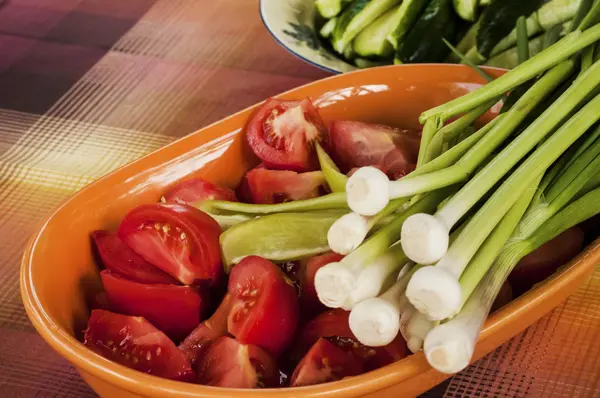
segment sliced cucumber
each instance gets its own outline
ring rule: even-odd
[[[403,44],[396,53],[395,59],[395,63],[421,63],[440,62],[448,55],[450,51],[443,41],[443,38],[452,43],[455,39],[458,29],[460,20],[456,15],[453,9],[452,0],[432,0],[420,17],[405,39]]]
[[[336,16],[343,10],[345,6],[349,4],[353,0],[316,0],[315,3],[318,12],[323,18],[328,19],[332,18]]]
[[[344,11],[340,16],[333,34],[332,43],[334,48],[338,53],[343,54],[346,49],[351,43],[354,38],[364,29],[376,20],[380,15],[401,2],[401,0],[354,0]]]
[[[389,61],[375,61],[367,59],[361,58],[355,58],[354,62],[357,67],[363,69],[380,66],[389,65]]]
[[[486,65],[500,68],[511,69],[518,66],[518,52],[516,47],[513,47],[491,58],[487,61]],[[529,51],[531,58],[543,50],[544,44],[544,35],[541,35],[529,40]]]
[[[497,44],[511,33],[515,27],[517,19],[521,16],[529,17],[534,12],[546,1],[544,0],[494,0],[489,6],[485,8],[482,14],[481,24],[477,36],[477,51],[484,59],[489,58]]]
[[[329,19],[322,27],[319,33],[323,38],[328,38],[332,35],[336,25],[337,21],[337,17],[336,17]]]
[[[539,23],[543,30],[548,30],[554,25],[561,24],[574,18],[581,3],[581,0],[552,0],[539,8],[536,13]]]
[[[353,42],[354,51],[360,56],[365,57],[385,57],[390,56],[393,52],[393,48],[391,44],[387,39],[388,36],[395,27],[395,18],[398,7],[395,7],[382,14],[379,18],[357,35]]]
[[[475,21],[476,19],[479,6],[479,0],[453,0],[454,9],[459,16],[463,19],[467,21]]]
[[[398,50],[404,38],[413,26],[424,9],[430,0],[404,0],[401,4],[399,9],[397,10],[395,20],[395,27],[388,36],[388,40],[392,45],[395,50]]]

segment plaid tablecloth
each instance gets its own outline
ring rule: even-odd
[[[37,224],[71,194],[115,168],[188,133],[278,92],[323,77],[327,74],[301,62],[277,46],[261,25],[256,0],[0,0],[0,397],[95,396],[69,365],[51,350],[36,333],[26,316],[20,298],[18,282],[19,264],[25,244]],[[568,301],[520,335],[452,379],[424,395],[431,397],[600,397],[600,269]]]

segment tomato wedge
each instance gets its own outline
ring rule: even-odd
[[[270,261],[257,256],[247,256],[231,270],[227,293],[232,297],[232,307],[228,319],[228,331],[242,343],[256,345],[277,356],[283,351],[291,340],[298,324],[299,314],[299,302],[295,287],[286,277],[279,267]]]
[[[573,227],[556,237],[522,259],[513,270],[509,277],[509,281],[516,297],[524,293],[534,285],[544,280],[550,276],[561,266],[567,263],[579,253],[583,249],[584,234],[581,228],[577,227]]]
[[[133,209],[124,219],[119,227],[117,234],[126,244],[147,261],[155,265],[174,277],[182,283],[187,285],[199,282],[208,282],[214,285],[223,277],[219,239],[221,229],[217,222],[210,216],[194,207],[184,204],[146,204]]]
[[[201,178],[197,178],[185,181],[184,181],[177,184],[168,191],[164,196],[165,202],[178,203],[182,203],[193,204],[200,201],[211,200],[237,201],[237,198],[233,190],[216,185]]]
[[[165,272],[151,264],[132,250],[120,239],[113,233],[102,230],[97,230],[91,234],[103,264],[107,269],[124,276],[128,279],[142,283],[155,284],[177,284],[178,282]]]
[[[406,357],[408,352],[405,341],[400,335],[388,345],[381,347],[368,347],[359,343],[349,327],[349,312],[341,309],[331,309],[320,314],[304,325],[296,337],[293,347],[288,356],[292,363],[296,363],[309,349],[319,338],[325,338],[339,347],[351,352],[357,357],[361,359],[366,369],[371,370],[384,366]]]
[[[329,134],[330,145],[333,152],[332,156],[338,166],[347,172],[356,167],[371,166],[377,167],[388,175],[392,179],[397,179],[411,172],[415,167],[418,155],[421,134],[415,131],[395,129],[387,126],[370,124],[354,121],[334,121],[330,123]]]
[[[193,372],[189,361],[182,352],[178,350],[171,340],[163,333],[143,318],[122,315],[99,309],[92,311],[84,337],[84,344],[94,352],[112,361],[136,370],[153,375],[170,379],[185,381],[193,381]]]
[[[274,358],[268,353],[257,346],[241,344],[231,337],[223,336],[212,342],[198,365],[196,383],[206,385],[233,388],[260,388],[277,386],[279,373]]]
[[[316,272],[322,267],[330,263],[340,261],[344,256],[334,252],[330,252],[321,255],[315,256],[303,263],[301,268],[302,270],[300,280],[301,291],[300,298],[301,312],[303,316],[311,316],[317,313],[324,311],[326,308],[320,301],[317,295],[314,282]]]
[[[364,371],[361,361],[352,354],[340,348],[326,339],[320,338],[310,349],[295,369],[291,379],[291,387],[312,385],[340,380],[344,378],[360,374]]]
[[[180,340],[184,338],[200,323],[202,314],[205,310],[206,304],[198,290],[189,286],[143,284],[127,280],[113,273],[109,270],[104,270],[100,274],[111,308],[120,313],[127,315],[143,317],[174,340]]]
[[[303,173],[297,173],[293,171],[273,170],[261,169],[250,170],[246,175],[247,188],[252,202],[258,204],[267,204],[280,203],[288,201],[307,199],[319,196],[324,185],[325,181],[323,174],[319,171]]]
[[[309,99],[305,99],[301,101],[285,101],[274,99],[269,99],[258,110],[250,120],[247,126],[247,140],[255,155],[262,160],[268,168],[297,171],[302,172],[316,169],[318,164],[312,143],[326,139],[326,127],[318,112]]]
[[[210,318],[206,320],[199,325],[180,343],[179,348],[193,364],[196,363],[211,342],[227,333],[227,320],[231,307],[231,297],[227,294],[217,309]]]

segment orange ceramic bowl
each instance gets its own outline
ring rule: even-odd
[[[263,397],[271,398],[306,397],[368,397],[411,396],[424,392],[447,377],[429,367],[423,354],[416,354],[396,363],[369,373],[333,383],[292,389],[252,390],[234,390],[181,383],[147,375],[111,362],[92,352],[77,340],[87,321],[86,299],[101,289],[98,267],[92,256],[89,233],[97,229],[114,229],[127,212],[138,205],[157,201],[168,186],[182,179],[200,176],[218,183],[234,186],[246,170],[256,161],[245,145],[243,126],[255,107],[252,107],[179,140],[116,171],[85,188],[64,204],[45,222],[29,244],[23,258],[20,282],[23,302],[33,324],[44,339],[61,355],[73,364],[87,383],[102,397],[220,397],[224,398]],[[290,91],[278,96],[285,99],[312,98],[326,120],[351,119],[417,128],[419,113],[475,89],[485,82],[469,68],[456,65],[409,65],[376,68],[335,76]],[[546,281],[488,318],[473,359],[479,358],[524,329],[561,302],[584,281],[600,258],[600,248],[591,247]],[[503,71],[489,69],[490,74],[499,75]]]

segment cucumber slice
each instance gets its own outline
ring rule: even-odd
[[[226,273],[230,272],[232,266],[240,261],[245,257],[251,255],[257,255],[273,261],[290,261],[326,252],[329,248],[327,238],[328,230],[337,219],[348,212],[330,211],[297,213],[287,213],[273,214],[258,218],[233,226],[221,234],[220,241],[223,258],[223,265]]]
[[[441,38],[453,43],[457,34],[460,20],[453,11],[452,0],[432,0],[421,15],[419,19],[406,37],[403,44],[396,53],[395,60],[396,63],[424,63],[439,62],[446,58],[450,51]]]
[[[354,0],[340,16],[333,34],[332,43],[334,48],[338,53],[343,54],[346,49],[351,43],[354,38],[364,29],[377,19],[382,14],[399,3],[403,0]]]
[[[359,68],[364,69],[368,68],[381,66],[390,64],[388,60],[388,62],[382,61],[373,61],[368,59],[360,58],[356,58],[354,61],[355,65]]]
[[[350,0],[316,0],[315,3],[318,12],[323,18],[328,19],[332,18],[338,15],[344,8],[347,5],[352,1]]]
[[[476,21],[477,12],[479,7],[479,0],[453,0],[454,9],[459,16],[463,19],[467,21]]]
[[[395,50],[398,50],[404,38],[413,26],[424,9],[430,0],[404,0],[397,11],[396,16],[396,22],[395,27],[392,32],[388,36],[388,40],[392,45]]]
[[[487,61],[486,65],[494,67],[509,69],[515,68],[518,64],[518,52],[516,47],[513,47],[491,58]],[[529,40],[529,51],[531,58],[542,51],[543,51],[544,43],[544,35],[541,35]]]
[[[323,38],[328,38],[332,35],[336,25],[337,21],[337,17],[336,17],[329,19],[322,27],[319,33]]]
[[[484,59],[489,58],[496,45],[503,39],[510,34],[515,27],[517,19],[521,16],[528,17],[537,10],[544,4],[545,0],[496,0],[483,10],[481,24],[477,36],[477,51]]]
[[[394,28],[396,24],[395,16],[399,6],[389,10],[383,14],[369,26],[356,36],[353,43],[354,50],[359,56],[366,57],[376,56],[377,57],[385,57],[390,56],[393,52],[393,48],[391,44],[387,39],[388,36]]]

